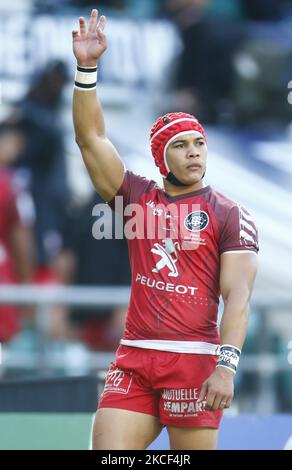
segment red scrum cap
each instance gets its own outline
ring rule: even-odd
[[[201,134],[205,141],[206,137],[204,129],[196,118],[192,115],[180,112],[176,113],[170,113],[158,118],[152,127],[150,133],[151,150],[156,166],[159,167],[161,174],[166,177],[170,171],[166,158],[166,152],[169,145],[172,141],[180,135],[187,134],[191,132],[195,132]]]

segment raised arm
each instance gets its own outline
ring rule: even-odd
[[[105,201],[109,201],[114,197],[122,183],[124,175],[124,165],[115,148],[106,135],[105,126],[102,108],[99,100],[96,94],[96,89],[91,86],[90,88],[78,88],[74,85],[73,100],[73,117],[76,139],[76,141],[81,151],[84,162],[93,183],[97,191]],[[106,38],[103,31],[105,26],[106,20],[105,16],[98,17],[98,10],[92,10],[90,18],[88,31],[84,17],[79,17],[79,31],[76,30],[72,31],[73,49],[79,68],[88,69],[88,77],[96,75],[92,71],[97,65],[102,55],[106,49]],[[80,78],[86,84],[86,71],[81,70]]]

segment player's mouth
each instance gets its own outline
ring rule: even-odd
[[[199,164],[197,163],[193,163],[189,165],[186,168],[189,170],[199,170],[203,167]]]

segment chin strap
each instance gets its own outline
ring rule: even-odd
[[[180,182],[175,176],[172,172],[169,172],[166,178],[166,180],[167,180],[172,184],[179,187],[185,187],[189,185],[186,185]]]
[[[170,182],[172,184],[178,187],[185,187],[189,186],[179,181],[172,172],[169,172],[166,178],[166,180]],[[205,175],[205,171],[201,178],[202,179],[203,179]]]

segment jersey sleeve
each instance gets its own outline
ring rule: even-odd
[[[246,209],[238,205],[231,208],[228,214],[219,237],[219,252],[221,256],[224,252],[239,251],[249,251],[257,253],[259,249],[258,244],[258,231],[255,223],[253,219]]]
[[[123,206],[133,203],[137,203],[143,194],[147,193],[153,189],[156,185],[155,181],[149,180],[134,173],[130,171],[126,170],[124,177],[123,182],[116,195],[108,204],[114,211],[117,206],[116,196],[123,196]]]

